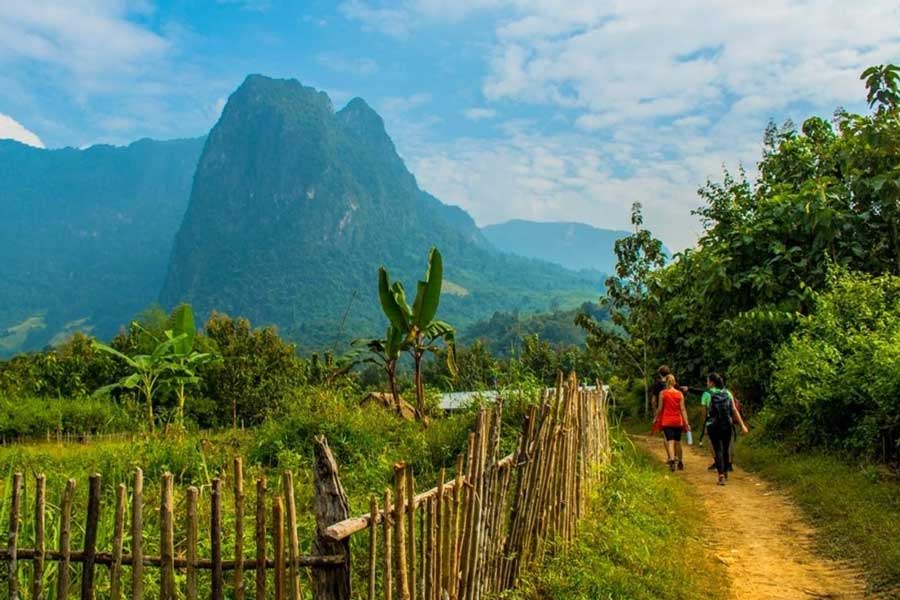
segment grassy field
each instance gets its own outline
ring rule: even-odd
[[[865,571],[871,592],[900,594],[900,479],[884,467],[862,465],[833,456],[816,453],[792,453],[783,448],[762,443],[753,436],[742,441],[737,449],[737,459],[740,465],[778,484],[788,491],[819,531],[818,539],[823,553],[833,558],[850,560]]]
[[[727,597],[727,581],[723,565],[715,559],[703,540],[700,501],[681,480],[668,476],[660,464],[625,439],[624,435],[616,435],[617,450],[602,490],[592,501],[592,512],[584,522],[575,546],[550,560],[541,570],[526,578],[521,589],[512,596],[515,600],[677,599],[682,600],[711,600]]]

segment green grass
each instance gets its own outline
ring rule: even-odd
[[[510,597],[516,600],[557,600],[644,599],[713,600],[727,596],[727,580],[723,565],[716,561],[703,537],[700,501],[683,481],[668,476],[659,464],[643,451],[635,448],[620,435],[616,435],[617,450],[601,490],[591,503],[592,511],[584,522],[576,542],[567,552],[559,554],[523,582],[522,588]]]
[[[737,459],[742,466],[776,483],[788,491],[816,527],[822,552],[831,558],[851,560],[866,572],[871,593],[900,592],[900,479],[884,467],[860,465],[835,456],[818,453],[792,453],[783,448],[762,443],[753,436],[744,440],[737,449]]]

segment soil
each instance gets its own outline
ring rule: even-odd
[[[731,598],[737,600],[854,599],[867,597],[865,582],[859,571],[846,564],[825,558],[815,551],[815,530],[803,517],[799,508],[778,488],[755,476],[744,471],[736,464],[725,486],[717,486],[717,474],[706,469],[712,462],[710,447],[685,446],[685,469],[672,475],[685,479],[700,496],[707,512],[707,534],[716,556],[726,566],[731,588]],[[664,463],[667,458],[661,437],[635,437],[636,441],[644,444]]]

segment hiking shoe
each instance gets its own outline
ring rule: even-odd
[[[671,460],[667,462],[669,463],[668,464],[671,472],[675,472],[676,470],[676,466],[675,461]]]
[[[683,461],[679,460],[677,464],[677,470],[682,471],[685,469]]]
[[[726,483],[726,479],[727,479],[725,475],[720,474],[718,478],[718,480],[717,484],[720,486],[724,486]]]
[[[716,463],[714,462],[706,469],[709,471],[715,471],[717,468]]]

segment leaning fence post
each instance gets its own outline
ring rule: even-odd
[[[87,516],[84,538],[84,543],[81,588],[81,600],[94,600],[94,584],[97,532],[99,523],[101,492],[101,479],[99,474],[95,473],[89,477],[89,482]]]
[[[18,592],[17,557],[18,539],[20,527],[19,516],[22,482],[22,473],[15,473],[13,477],[11,497],[11,505],[9,515],[8,546],[8,591],[10,600],[18,600],[19,596]]]
[[[317,600],[350,600],[350,557],[349,538],[336,542],[327,537],[325,532],[328,527],[349,517],[349,504],[338,474],[338,466],[324,436],[318,436],[315,441],[315,474],[313,507],[317,525],[316,537],[313,548],[316,555],[341,555],[345,558],[342,566],[325,568],[312,567],[313,597]],[[375,523],[371,522],[370,527],[375,527]]]

